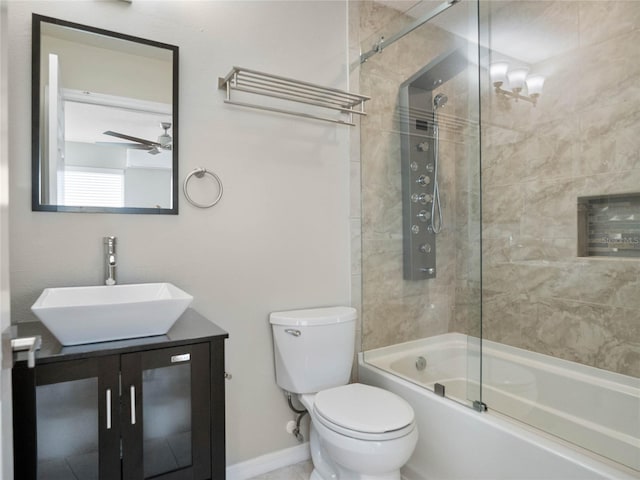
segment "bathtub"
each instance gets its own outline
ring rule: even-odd
[[[489,411],[480,413],[468,407],[478,397],[480,356],[477,339],[452,333],[360,353],[359,378],[361,382],[381,387],[394,392],[409,401],[416,413],[420,437],[416,451],[402,472],[406,480],[461,479],[640,479],[640,379],[625,376],[488,341],[483,341],[483,400]],[[444,385],[446,399],[432,393],[435,382]]]

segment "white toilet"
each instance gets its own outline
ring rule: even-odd
[[[314,470],[310,480],[400,480],[400,468],[407,462],[414,450],[418,437],[413,410],[407,402],[391,392],[363,384],[348,384],[354,355],[356,310],[348,307],[331,307],[294,311],[274,312],[270,316],[274,339],[276,378],[278,385],[287,392],[295,394],[311,415],[310,444]]]

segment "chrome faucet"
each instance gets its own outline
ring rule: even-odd
[[[117,264],[116,259],[116,236],[108,236],[104,238],[105,262],[105,285],[116,285],[116,268]]]

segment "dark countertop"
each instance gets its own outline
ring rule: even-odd
[[[177,320],[167,334],[145,337],[70,346],[63,346],[56,338],[40,321],[28,322],[13,325],[6,330],[3,336],[9,339],[39,335],[43,338],[41,348],[36,353],[36,364],[43,364],[62,361],[161,348],[197,343],[199,341],[205,341],[228,338],[228,333],[189,307]],[[27,352],[15,352],[14,357],[14,364],[27,362]]]

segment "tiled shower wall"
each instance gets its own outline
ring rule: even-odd
[[[486,68],[482,72],[482,302],[483,336],[488,339],[625,374],[640,376],[640,260],[577,257],[577,197],[640,191],[640,28],[640,2],[624,1],[609,2],[519,1],[515,2],[481,2],[484,44],[497,49],[497,38],[515,34],[521,46],[544,45],[547,50],[534,61],[511,54],[510,59],[546,76],[544,91],[535,107],[525,102],[502,101],[491,91]],[[453,35],[429,23],[372,58],[359,69],[361,93],[373,96],[367,107],[370,115],[361,121],[361,176],[362,286],[362,350],[452,331],[479,335],[480,316],[477,163],[469,83],[462,75],[440,88],[450,97],[443,113],[468,120],[467,128],[446,130],[441,144],[443,205],[446,228],[438,238],[438,279],[411,283],[402,279],[402,217],[399,132],[396,101],[400,84],[455,43]],[[370,2],[358,2],[360,40],[366,50],[380,32],[393,33],[400,14],[395,10]],[[498,54],[492,51],[480,62],[485,68]]]
[[[477,144],[477,123],[469,122],[468,72],[464,72],[440,86],[434,94],[442,90],[450,99],[441,113],[440,168],[439,179],[445,227],[437,238],[437,277],[431,280],[403,281],[402,242],[402,203],[398,93],[401,84],[438,56],[459,46],[454,36],[433,25],[426,25],[370,59],[360,67],[360,92],[372,97],[366,109],[371,113],[361,121],[361,149],[362,313],[363,319],[362,346],[365,350],[453,331],[478,334],[479,318],[479,254],[478,221],[469,218],[478,214],[478,208],[470,208],[469,198],[478,196],[478,188],[473,191],[474,178],[469,178],[467,163],[470,157],[475,158],[474,167],[478,169],[477,152],[472,152]],[[392,28],[400,20],[398,11],[372,2],[358,2],[361,46],[366,49],[376,41],[383,28]]]
[[[640,192],[640,2],[631,1],[481,2],[481,6],[491,19],[489,43],[507,33],[504,28],[519,28],[528,45],[545,44],[548,48],[530,69],[547,77],[544,89],[536,108],[525,102],[502,102],[495,94],[486,90],[482,100],[483,276],[483,333],[488,339],[625,374],[640,377],[640,260],[577,257],[577,197],[585,196]],[[553,38],[553,45],[544,39]]]

